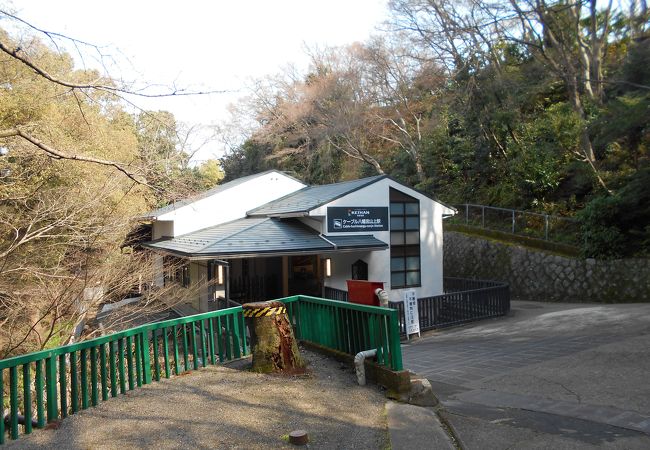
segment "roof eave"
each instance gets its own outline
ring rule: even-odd
[[[286,251],[275,251],[240,253],[189,253],[176,251],[149,246],[145,244],[143,246],[157,253],[165,255],[174,256],[187,259],[191,261],[197,261],[217,259],[236,259],[260,257],[285,256],[312,254],[322,254],[345,253],[361,251],[382,251],[388,249],[388,244],[381,245],[365,246],[349,247],[327,248]]]

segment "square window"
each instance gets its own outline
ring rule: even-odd
[[[404,204],[402,203],[390,203],[390,214],[399,216],[404,215]]]
[[[390,220],[390,226],[391,230],[403,230],[404,228],[404,218],[402,217],[391,217]]]
[[[415,231],[411,232],[406,232],[405,235],[405,243],[408,245],[418,245],[419,243],[419,232]]]
[[[393,245],[404,245],[405,241],[405,237],[403,232],[399,231],[400,232],[391,232],[390,237],[390,244]]]
[[[406,275],[406,285],[409,286],[415,286],[420,285],[420,273],[419,271],[417,272],[407,272]]]
[[[395,273],[391,273],[391,287],[395,288],[396,287],[401,287],[405,285],[405,273],[403,272],[393,272]]]
[[[417,203],[405,203],[404,208],[405,214],[410,215],[419,215],[419,204]]]
[[[406,270],[419,270],[420,268],[420,258],[418,257],[407,257],[406,260]]]
[[[400,257],[396,258],[392,257],[394,258],[391,258],[391,271],[403,271],[405,268],[405,259]]]
[[[406,221],[405,225],[405,229],[410,230],[419,230],[419,217],[406,217],[405,220]]]

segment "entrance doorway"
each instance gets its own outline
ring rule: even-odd
[[[319,259],[317,255],[299,255],[299,256],[289,256],[289,262],[288,285],[289,295],[307,295],[320,297],[322,292],[322,280],[320,274],[320,270]]]

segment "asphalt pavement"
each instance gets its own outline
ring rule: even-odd
[[[428,378],[442,403],[438,415],[447,425],[461,447],[468,449],[543,448],[650,448],[650,304],[566,304],[514,301],[510,316],[433,333],[403,345],[404,367]]]

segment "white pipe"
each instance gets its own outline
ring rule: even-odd
[[[388,307],[389,297],[388,293],[383,289],[379,288],[375,290],[375,295],[378,297],[379,301],[381,307]]]
[[[362,351],[356,354],[354,361],[358,383],[360,386],[366,385],[365,369],[364,362],[366,357],[372,357],[376,356],[377,349],[372,349],[370,350]]]

